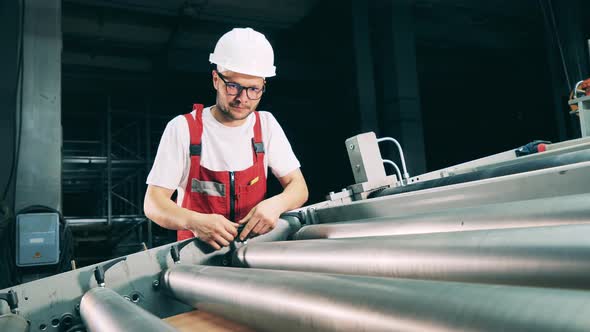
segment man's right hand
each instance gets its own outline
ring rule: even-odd
[[[180,230],[191,230],[193,234],[216,249],[220,249],[223,246],[228,246],[230,242],[234,240],[237,235],[237,230],[238,224],[230,221],[223,216],[218,214],[203,214],[180,207],[174,202],[170,198],[174,191],[169,189],[152,185],[148,185],[144,202],[144,209],[146,216],[162,227],[169,229]]]
[[[234,240],[237,235],[237,230],[238,224],[230,221],[223,216],[218,214],[205,214],[200,220],[195,222],[191,227],[193,232],[198,238],[207,243],[217,250],[224,246],[228,246]]]

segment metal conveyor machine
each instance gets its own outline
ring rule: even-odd
[[[590,331],[590,138],[545,145],[537,152],[524,154],[517,149],[413,177],[408,174],[402,154],[402,167],[395,176],[386,174],[378,143],[392,139],[377,139],[372,132],[351,138],[345,142],[356,183],[338,192],[331,192],[325,201],[284,214],[273,231],[265,235],[216,251],[198,240],[192,239],[155,248],[0,291],[0,331],[89,331],[93,332],[144,331]]]

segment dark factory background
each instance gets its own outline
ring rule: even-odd
[[[405,149],[412,176],[517,147],[537,139],[559,141],[579,136],[575,120],[568,113],[567,99],[573,83],[588,76],[588,43],[590,22],[582,17],[590,8],[588,1],[512,0],[473,1],[463,0],[284,1],[146,0],[3,1],[0,7],[0,40],[2,44],[0,67],[0,145],[4,154],[0,166],[0,185],[8,212],[34,204],[47,205],[62,211],[64,218],[80,225],[74,232],[74,258],[80,266],[124,254],[172,241],[175,236],[147,221],[142,211],[145,180],[166,123],[173,117],[190,111],[192,103],[214,104],[209,55],[219,37],[234,27],[251,27],[264,33],[274,47],[278,76],[268,79],[268,88],[259,108],[273,113],[283,127],[301,163],[310,191],[310,203],[321,201],[328,192],[340,190],[354,182],[344,144],[346,138],[368,131],[397,138]],[[270,194],[278,192],[279,184],[272,180]],[[396,159],[387,145],[382,153]],[[28,139],[35,133],[42,133],[42,139]],[[111,227],[99,227],[106,220]]]

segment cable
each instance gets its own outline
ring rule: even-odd
[[[554,34],[556,39],[562,65],[565,76],[569,90],[571,91],[571,83],[570,79],[563,49],[561,42],[561,39],[557,30],[557,26],[556,21],[554,15],[553,7],[550,0],[548,0],[548,6],[551,13],[550,20],[549,20],[546,8],[543,4],[543,0],[538,0],[540,6],[542,11],[545,23],[550,31]]]
[[[3,263],[3,269],[0,269],[0,289],[7,288],[19,283],[18,274],[16,268],[13,251],[14,251],[13,243],[12,238],[13,240],[14,217],[6,202],[0,202],[0,256]]]
[[[20,147],[22,124],[22,117],[23,63],[23,54],[25,10],[25,2],[22,0],[20,1],[19,24],[17,54],[17,61],[15,90],[14,94],[16,105],[18,108],[15,113],[14,134],[15,139],[10,172],[2,196],[2,201],[6,202],[14,177],[17,171]],[[5,265],[10,274],[7,282],[11,285],[4,285],[9,286],[18,284],[22,281],[15,262],[15,249],[16,243],[15,239],[16,229],[15,217],[10,217],[6,228],[2,235],[4,238],[2,244],[5,246],[3,250]],[[16,123],[18,120],[18,126]]]
[[[552,4],[552,0],[547,0],[551,16],[551,20],[558,44],[558,46],[564,70],[569,88],[571,89],[571,81],[569,75],[569,71],[567,67],[567,62],[566,62],[562,44],[561,40],[557,26],[554,12]]]
[[[399,167],[393,161],[385,159],[383,159],[383,163],[386,164],[392,165],[394,167],[397,174],[398,180],[403,183],[402,178],[403,180]]]
[[[18,125],[15,124],[15,130],[18,128],[18,131],[15,131],[15,150],[14,148],[12,163],[8,179],[3,193],[2,200],[6,201],[10,187],[17,170],[21,140],[22,122],[22,99],[23,82],[22,78],[23,68],[23,49],[24,21],[25,5],[24,0],[21,0],[20,27],[17,54],[17,77],[15,89],[15,98],[18,102],[18,114],[14,122],[18,121]]]
[[[378,143],[382,142],[387,141],[393,142],[397,147],[399,151],[400,157],[402,163],[403,173],[403,178],[400,178],[400,181],[407,180],[410,176],[407,170],[405,159],[402,147],[401,146],[398,141],[393,138],[389,137],[386,137],[377,139]]]
[[[577,97],[577,93],[584,93],[587,91],[583,90],[578,90],[579,86],[585,82],[586,81],[582,80],[578,82],[577,82],[574,87],[573,94],[573,99],[576,99]]]

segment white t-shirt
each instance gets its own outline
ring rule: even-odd
[[[236,127],[229,127],[222,124],[215,119],[211,113],[209,106],[203,110],[203,130],[201,144],[201,165],[213,171],[241,171],[253,165],[252,145],[251,141],[254,134],[253,128],[256,119],[254,114],[250,114],[243,125]],[[188,179],[188,175],[190,168],[190,158],[189,154],[190,138],[188,124],[184,116],[180,115],[169,121],[164,130],[152,168],[145,183],[179,191],[177,201],[181,205]],[[267,168],[270,167],[274,175],[280,178],[301,167],[283,130],[272,114],[268,112],[260,111],[261,128],[265,152],[264,164],[266,174],[268,174]],[[191,112],[194,118],[196,112]]]

